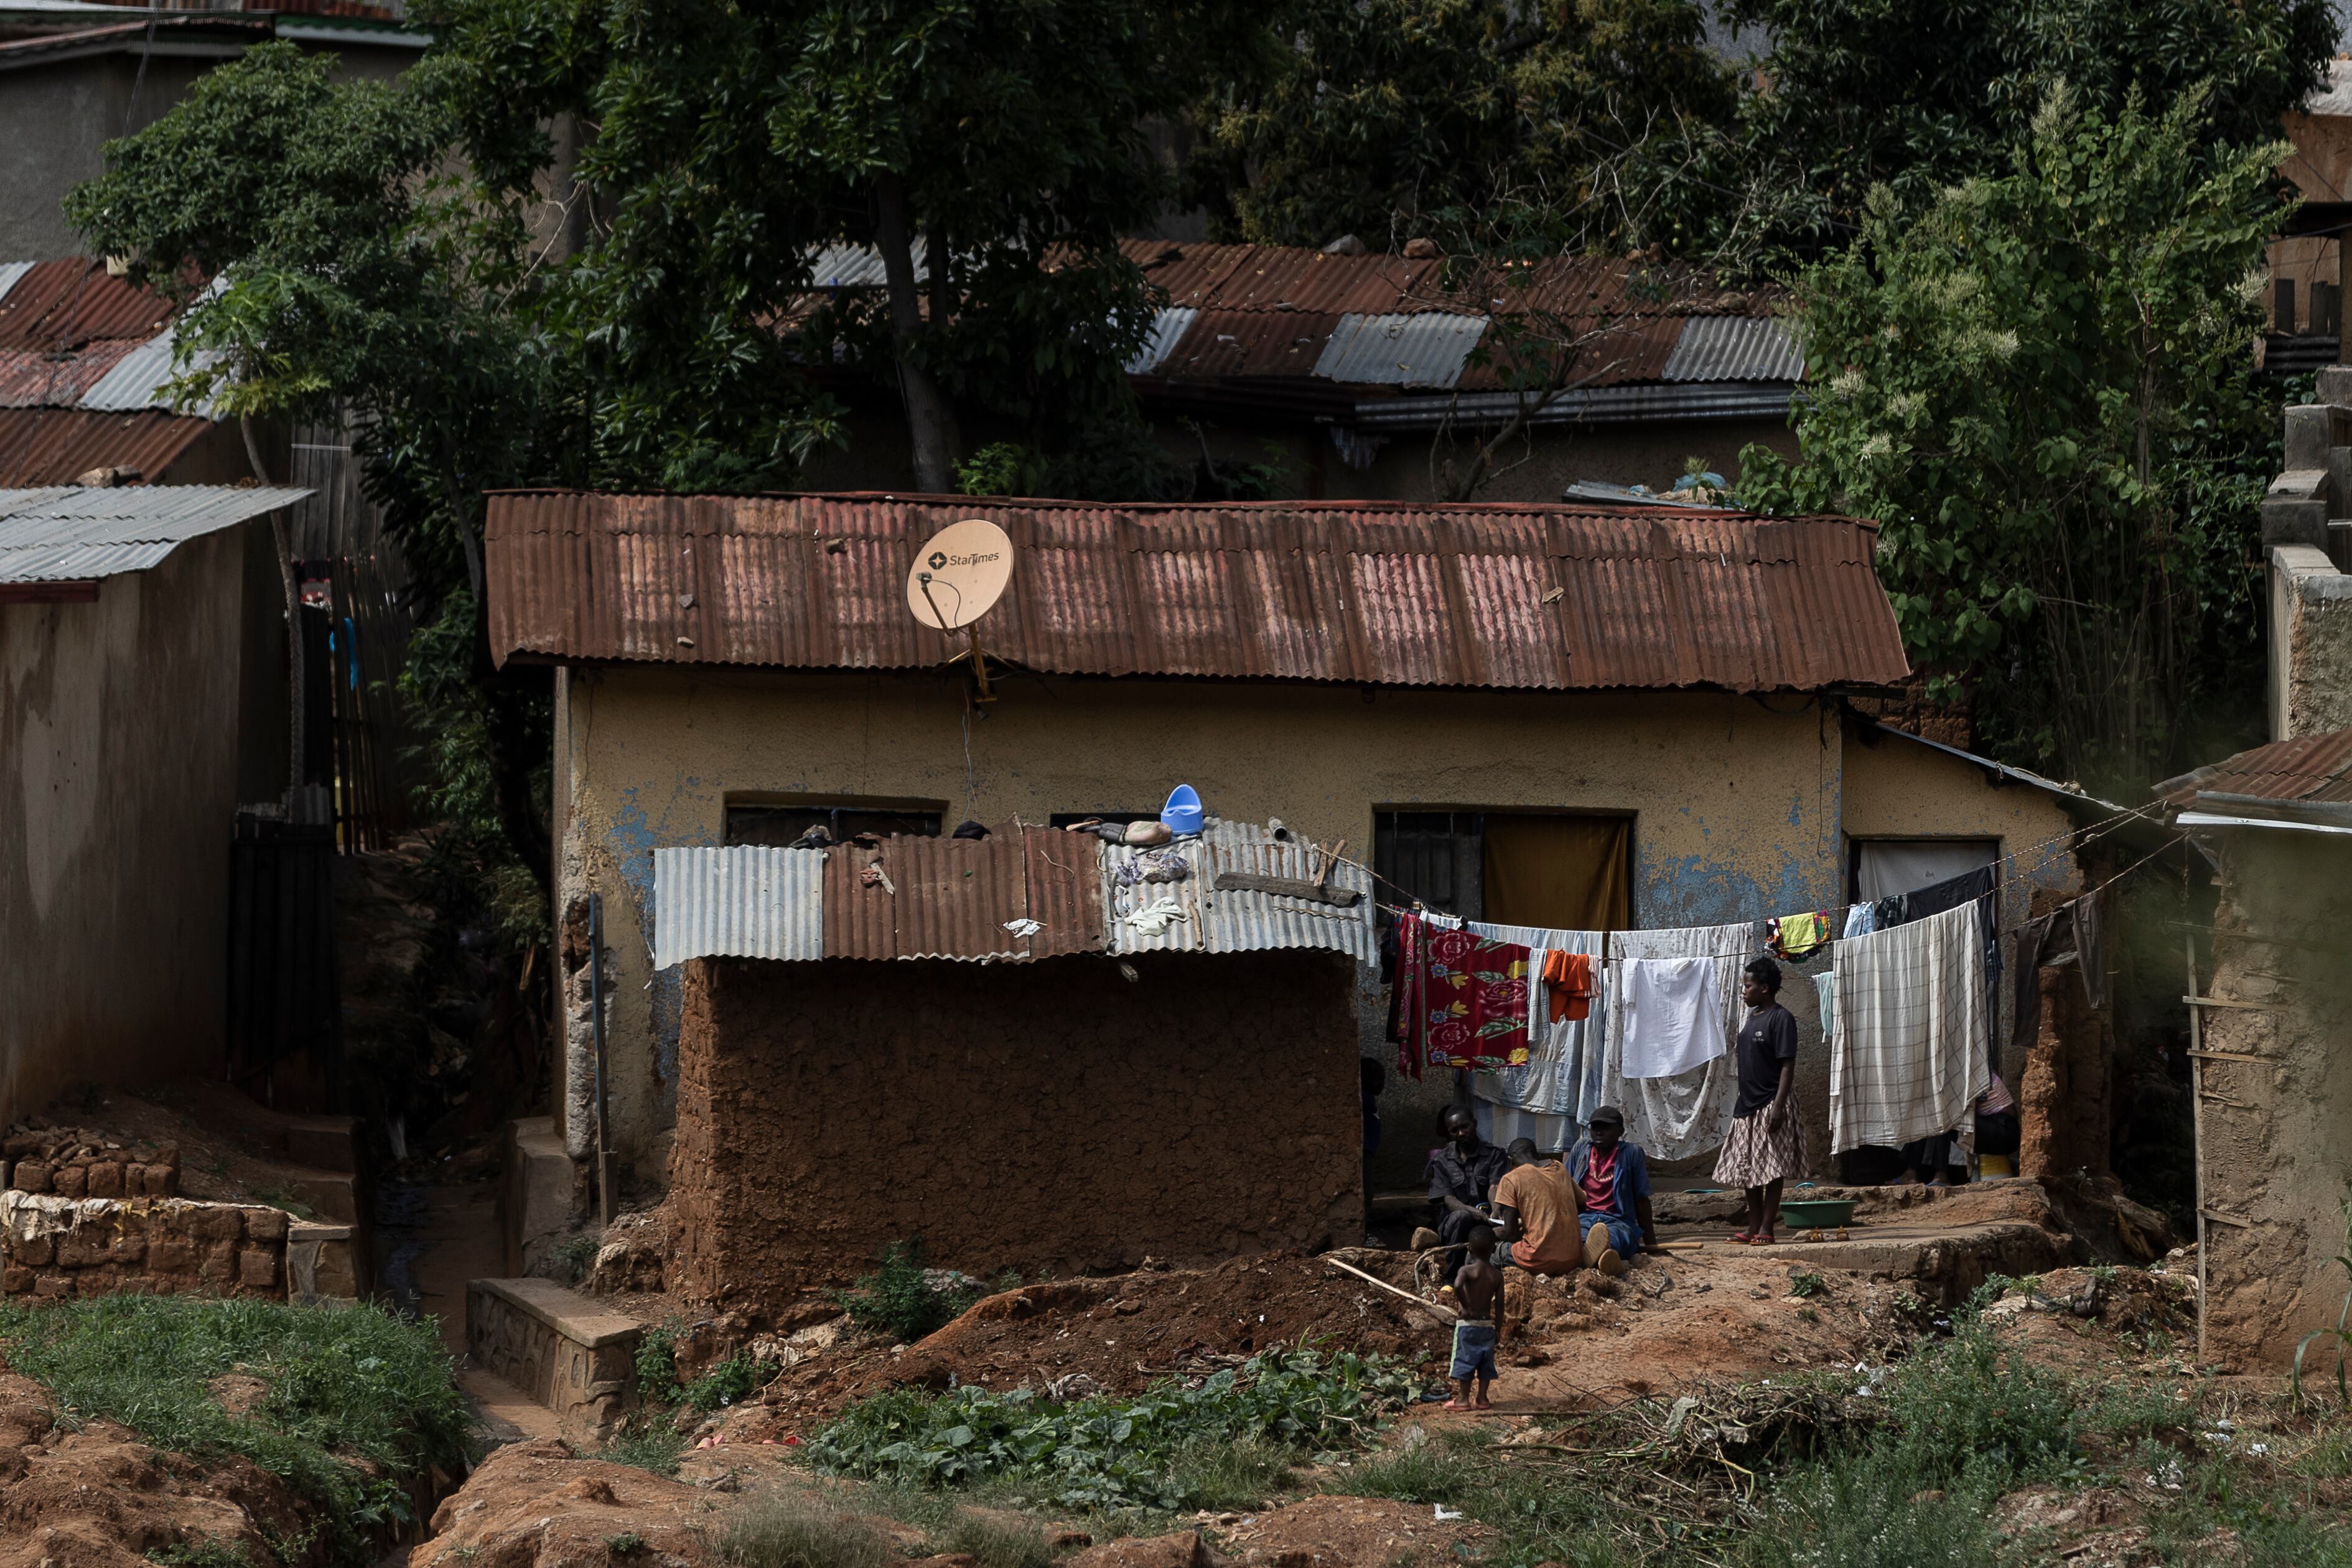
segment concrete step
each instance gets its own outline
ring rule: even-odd
[[[541,1278],[474,1279],[467,1292],[467,1344],[473,1365],[498,1377],[552,1413],[565,1435],[595,1442],[608,1436],[639,1404],[634,1360],[644,1325],[599,1302]]]
[[[582,1183],[551,1117],[534,1117],[510,1121],[503,1180],[499,1203],[505,1271],[518,1277],[536,1267],[550,1247],[584,1216],[581,1211]]]

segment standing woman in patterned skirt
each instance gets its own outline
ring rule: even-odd
[[[1798,1034],[1793,1016],[1777,1001],[1782,977],[1777,962],[1761,956],[1745,966],[1741,996],[1751,1010],[1737,1038],[1738,1094],[1730,1128],[1713,1176],[1717,1182],[1747,1190],[1748,1226],[1728,1238],[1736,1244],[1771,1245],[1785,1177],[1803,1178],[1809,1172],[1801,1119],[1794,1089]]]

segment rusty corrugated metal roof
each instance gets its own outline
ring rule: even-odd
[[[1161,321],[1189,312],[1187,325],[1151,368],[1154,374],[1194,380],[1233,375],[1303,377],[1318,374],[1318,363],[1343,318],[1338,314],[1300,311],[1268,318],[1265,313],[1177,307],[1162,312]]]
[[[2155,794],[2168,805],[2185,809],[2200,795],[2217,795],[2283,802],[2352,802],[2352,729],[2290,739],[2242,752],[2222,761],[2156,785]]]
[[[1551,258],[1523,267],[1448,268],[1444,258],[1413,259],[1393,255],[1341,256],[1303,247],[1127,239],[1120,248],[1174,304],[1207,310],[1381,314],[1433,310],[1469,314],[1529,311],[1571,315],[1739,315],[1759,313],[1765,294],[1721,289],[1700,271],[1608,258]]]
[[[70,407],[79,404],[85,395],[145,340],[110,339],[87,342],[71,349],[47,353],[22,348],[0,348],[0,407]]]
[[[0,297],[0,349],[21,349],[49,353],[102,340],[144,341],[163,330],[173,313],[173,308],[157,295],[110,276],[102,260],[78,258],[33,263]]]
[[[929,958],[1009,962],[1102,949],[1101,900],[1095,888],[1099,842],[1085,837],[1013,824],[978,840],[904,835],[828,848],[822,879],[823,956],[877,960]],[[1011,927],[1024,919],[1039,921],[1041,929],[1024,937]],[[868,881],[869,867],[880,874]]]
[[[69,484],[94,468],[123,467],[136,469],[144,481],[152,482],[214,426],[207,419],[163,412],[108,413],[59,407],[0,408],[0,487],[19,488]]]
[[[491,497],[487,538],[491,638],[497,658],[808,668],[917,668],[940,666],[964,653],[962,639],[920,626],[904,609],[904,575],[919,545],[947,522],[979,516],[1003,526],[1017,548],[1013,583],[981,630],[988,651],[1013,665],[1058,674],[1224,677],[1393,685],[1562,689],[1702,686],[1754,691],[1895,682],[1909,672],[1891,606],[1874,573],[1874,525],[1854,521],[1513,504],[1305,503],[1143,506],[866,494],[680,498],[530,490]]]
[[[1388,256],[1345,257],[1295,247],[1129,240],[1121,247],[1171,299],[1154,328],[1155,349],[1131,368],[1150,395],[1188,382],[1235,377],[1313,376],[1344,384],[1489,388],[1507,384],[1505,364],[1464,365],[1485,326],[1435,326],[1428,317],[1478,322],[1499,317],[1527,319],[1536,338],[1549,340],[1563,330],[1591,333],[1568,374],[1577,387],[1612,386],[1660,381],[1797,380],[1802,371],[1779,324],[1764,316],[1770,296],[1720,289],[1700,274],[1611,259],[1558,258],[1505,272],[1491,268],[1448,279],[1444,261]],[[1490,335],[1501,357],[1520,332],[1502,330]]]

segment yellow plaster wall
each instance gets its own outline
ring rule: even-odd
[[[2071,819],[2043,791],[1990,784],[1980,767],[1892,736],[1865,746],[1811,699],[1701,693],[1423,692],[1199,682],[1014,679],[968,731],[961,678],[895,674],[797,676],[624,667],[567,673],[559,687],[563,901],[592,888],[604,893],[607,938],[618,959],[609,1033],[616,1146],[649,1174],[664,1160],[675,1092],[678,978],[649,968],[652,848],[721,843],[730,795],[932,800],[949,822],[1155,808],[1174,782],[1192,783],[1213,812],[1244,821],[1272,816],[1369,860],[1375,809],[1412,806],[1620,811],[1634,815],[1633,922],[1643,927],[1717,923],[1844,903],[1850,839],[1872,836],[1997,837],[2007,853],[2063,840]],[[1810,975],[1826,958],[1790,969],[1783,998],[1803,1027],[1799,1079],[1818,1170],[1827,1172],[1826,1068]],[[1448,1090],[1392,1085],[1382,1105],[1389,1140],[1417,1143]],[[2070,857],[2021,864],[2051,885],[2071,884]],[[2023,918],[2026,892],[2004,893],[2003,926]],[[1377,1050],[1377,1021],[1366,1008],[1367,1047]]]
[[[2063,842],[2075,824],[2065,809],[2047,792],[2019,784],[1993,784],[1983,768],[1894,735],[1881,735],[1874,745],[1850,736],[1844,753],[1844,833],[1850,837],[1999,837],[2004,853],[2022,857],[2012,874],[2031,874],[2053,886],[2072,886],[2073,867]]]
[[[961,679],[889,674],[797,677],[615,667],[565,675],[558,716],[564,900],[593,887],[604,893],[606,931],[619,961],[609,1032],[615,1143],[644,1168],[660,1159],[674,1092],[678,980],[650,972],[644,912],[650,905],[653,847],[719,843],[730,794],[913,798],[945,802],[947,822],[1157,806],[1175,782],[1192,783],[1213,812],[1240,820],[1275,817],[1368,859],[1375,807],[1570,808],[1634,814],[1634,921],[1656,927],[1746,919],[1834,901],[1842,887],[1839,723],[1808,698],[1782,697],[1769,703],[1722,693],[1559,693],[1421,692],[1240,684],[1023,679],[1005,682],[989,716],[971,721],[968,761]]]

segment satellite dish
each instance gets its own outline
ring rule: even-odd
[[[917,621],[943,632],[969,627],[992,607],[1009,584],[1013,567],[1013,543],[999,525],[985,520],[969,518],[938,531],[920,547],[908,574],[908,604]]]

